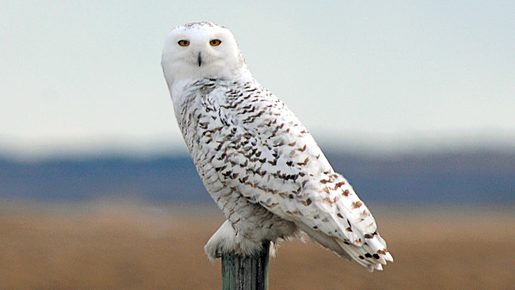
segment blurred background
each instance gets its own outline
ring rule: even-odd
[[[381,273],[371,273],[310,243],[284,242],[270,265],[270,289],[515,289],[515,214],[515,1],[340,1],[336,3],[299,1],[224,1],[0,1],[0,289],[218,289],[220,284],[220,264],[209,264],[201,247],[224,220],[197,177],[178,128],[160,65],[161,46],[168,32],[175,26],[191,21],[210,20],[232,29],[255,77],[287,103],[312,133],[337,171],[344,173],[373,212],[396,260]]]

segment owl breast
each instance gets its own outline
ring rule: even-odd
[[[296,226],[291,222],[274,214],[261,205],[268,200],[263,200],[266,184],[271,178],[266,176],[273,171],[271,167],[275,166],[282,155],[273,145],[273,136],[277,133],[273,126],[275,118],[268,116],[274,106],[280,106],[274,99],[259,98],[249,86],[212,80],[204,80],[193,84],[185,90],[187,95],[180,107],[180,115],[179,124],[185,141],[202,182],[216,203],[223,211],[227,219],[243,233],[271,240],[291,235],[296,231]],[[284,192],[295,190],[300,192],[300,184],[284,183]],[[263,135],[268,141],[263,143]]]

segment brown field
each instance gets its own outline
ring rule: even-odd
[[[8,205],[4,204],[0,209],[0,289],[220,289],[220,264],[209,264],[203,253],[203,245],[222,221],[221,215],[211,209],[144,206],[135,204],[100,203],[75,205],[47,206]],[[383,209],[374,212],[396,262],[386,267],[385,271],[370,273],[356,264],[343,260],[311,243],[283,242],[276,258],[270,261],[269,289],[515,289],[515,217],[513,210],[473,209],[424,210],[416,215],[412,209]]]

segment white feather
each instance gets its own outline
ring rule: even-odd
[[[305,232],[318,243],[344,257],[349,257],[370,270],[382,270],[382,266],[393,259],[386,249],[386,244],[377,232],[377,227],[373,216],[344,177],[335,172],[308,131],[291,111],[273,94],[258,84],[247,68],[231,32],[225,28],[209,23],[197,23],[175,28],[166,42],[162,61],[163,69],[171,94],[177,120],[200,176],[205,186],[226,216],[227,220],[206,245],[206,252],[211,259],[217,258],[219,251],[238,251],[244,254],[249,254],[260,249],[263,241],[270,241],[297,236],[299,229]],[[178,46],[177,42],[182,39],[189,40],[189,47]],[[220,46],[209,46],[212,39],[221,40]]]

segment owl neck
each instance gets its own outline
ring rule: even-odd
[[[179,64],[163,65],[163,70],[166,81],[170,90],[177,83],[182,83],[186,81],[193,82],[203,79],[208,78],[235,80],[244,77],[252,77],[245,63],[232,66],[228,66],[223,64],[216,64],[201,67],[191,66],[186,66]]]
[[[206,71],[199,73],[198,72],[187,74],[186,73],[180,74],[167,75],[165,70],[165,76],[169,89],[170,95],[174,104],[174,108],[182,103],[184,99],[191,92],[188,92],[192,84],[200,80],[209,78],[210,79],[216,79],[224,81],[239,82],[248,82],[254,79],[251,73],[248,69],[246,65],[244,65],[236,69],[231,70],[227,68],[212,72]]]

